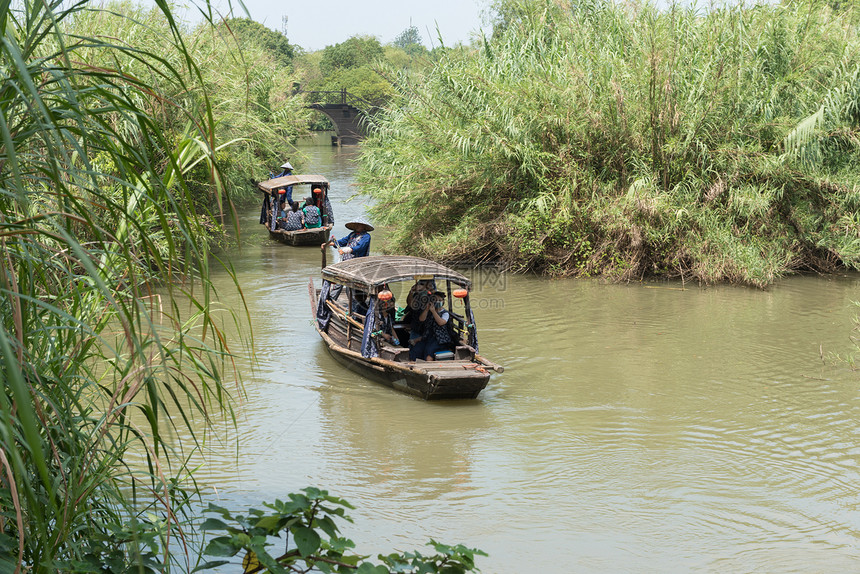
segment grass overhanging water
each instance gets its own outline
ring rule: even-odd
[[[0,162],[0,364],[5,390],[0,396],[0,570],[7,572],[162,572],[212,568],[203,562],[199,518],[192,513],[197,488],[183,451],[172,450],[170,436],[176,430],[196,444],[193,420],[233,419],[232,402],[242,391],[231,356],[251,349],[251,339],[227,340],[222,321],[238,322],[240,332],[247,332],[247,310],[222,309],[208,272],[221,262],[209,251],[212,243],[235,219],[232,198],[248,186],[249,173],[261,173],[281,155],[306,118],[300,99],[277,97],[291,77],[266,63],[271,59],[239,25],[234,36],[230,20],[214,22],[207,3],[200,7],[210,17],[193,34],[174,18],[169,5],[159,0],[151,11],[130,5],[24,1],[15,5],[0,2],[0,58],[4,71],[0,87]],[[268,570],[278,573],[297,563],[327,571],[387,572],[343,547],[331,548],[315,531],[331,532],[330,521],[316,522],[277,523],[270,537],[301,535],[301,554],[274,559]],[[428,557],[407,553],[385,557],[401,571],[471,571],[476,551],[434,543],[438,554]],[[264,559],[267,541],[239,535],[235,552],[245,549]],[[224,557],[223,547],[209,545],[206,549]],[[318,500],[340,501],[315,490]],[[237,278],[226,265],[227,273],[241,294]],[[337,553],[343,564],[325,562]]]

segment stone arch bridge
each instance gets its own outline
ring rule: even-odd
[[[336,135],[332,137],[332,145],[355,145],[366,135],[363,123],[363,117],[375,108],[371,103],[342,89],[338,91],[313,91],[303,92],[311,103],[306,107],[319,111],[328,117],[334,126]]]

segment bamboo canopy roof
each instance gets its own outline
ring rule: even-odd
[[[402,281],[425,279],[449,280],[468,289],[471,285],[471,281],[461,274],[438,263],[423,258],[408,256],[370,256],[359,257],[329,265],[322,270],[323,279],[340,284],[363,288],[374,293],[384,284]]]
[[[258,183],[258,188],[262,191],[269,194],[276,190],[292,185],[311,184],[319,184],[326,188],[329,188],[329,182],[324,176],[318,175],[288,175],[263,181]]]

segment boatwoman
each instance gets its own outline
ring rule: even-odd
[[[288,161],[281,165],[282,172],[275,177],[283,177],[288,175],[292,175],[293,167],[289,161]],[[280,194],[285,194],[286,203],[289,205],[293,202],[292,198],[293,186],[291,185],[279,191]]]
[[[348,260],[357,257],[363,257],[368,255],[371,241],[371,237],[369,232],[374,230],[374,227],[362,217],[358,217],[346,223],[345,227],[353,231],[341,239],[332,238],[328,244],[337,246],[343,260]],[[323,244],[323,249],[327,244]]]

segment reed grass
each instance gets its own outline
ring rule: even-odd
[[[123,37],[110,35],[101,11],[92,12],[88,3],[24,2],[0,2],[0,66],[0,137],[0,371],[4,382],[0,405],[0,569],[11,572],[106,571],[160,572],[176,565],[190,571],[193,560],[175,549],[189,547],[182,515],[194,486],[180,483],[183,459],[172,459],[167,436],[179,426],[193,434],[190,418],[230,417],[229,397],[239,390],[221,376],[231,372],[230,347],[217,319],[217,296],[208,278],[210,265],[218,263],[207,254],[205,225],[188,174],[202,164],[220,201],[224,198],[225,178],[219,167],[216,113],[205,91],[197,89],[205,79],[166,3],[157,2],[158,18],[124,15]],[[132,452],[144,459],[142,467],[125,460]],[[178,301],[189,300],[195,312],[190,316]],[[161,37],[156,46],[138,40],[155,36]]]
[[[394,104],[373,120],[373,134],[362,148],[362,189],[375,198],[374,217],[393,227],[391,248],[450,261],[502,260],[516,269],[567,275],[597,275],[623,281],[655,276],[765,286],[786,273],[858,268],[858,106],[860,62],[856,9],[810,0],[754,5],[656,7],[642,2],[503,0],[495,4],[498,21],[493,35],[469,52],[453,51],[426,75],[390,75],[399,95]]]

